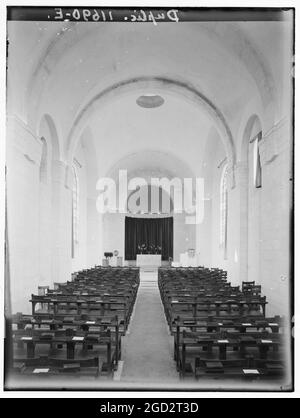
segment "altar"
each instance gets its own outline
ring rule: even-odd
[[[136,259],[136,265],[139,267],[160,267],[161,265],[161,255],[159,254],[137,254]]]

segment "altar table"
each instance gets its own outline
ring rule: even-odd
[[[136,265],[139,267],[160,267],[161,265],[161,255],[159,254],[137,254],[137,256]]]

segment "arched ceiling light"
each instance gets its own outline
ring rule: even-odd
[[[147,108],[155,108],[160,106],[164,103],[164,99],[160,95],[150,94],[144,94],[146,95],[142,95],[137,98],[136,102],[140,107]]]

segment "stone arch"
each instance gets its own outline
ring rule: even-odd
[[[263,101],[264,107],[268,112],[271,123],[278,111],[277,97],[275,92],[276,88],[276,84],[270,67],[264,58],[258,46],[253,42],[236,22],[226,23],[226,25],[214,25],[202,23],[201,29],[194,27],[191,36],[195,36],[199,30],[210,38],[222,43],[223,47],[241,60],[254,80],[257,86]],[[33,127],[37,113],[38,102],[34,100],[39,94],[47,82],[47,80],[67,49],[72,49],[78,40],[78,33],[75,29],[77,22],[68,22],[67,27],[63,24],[59,31],[50,40],[37,62],[30,78],[28,85],[26,98],[27,108],[27,119]],[[98,27],[95,25],[81,26],[81,34],[82,38],[93,37]]]
[[[97,94],[88,102],[82,108],[75,119],[67,139],[65,152],[69,161],[71,155],[72,155],[80,136],[90,117],[103,103],[113,99],[116,95],[125,94],[134,88],[138,90],[147,88],[165,90],[176,95],[179,95],[185,99],[201,107],[208,115],[212,120],[217,129],[220,133],[226,152],[229,164],[233,169],[236,158],[233,137],[229,126],[223,114],[212,101],[192,85],[186,82],[180,80],[162,77],[139,77],[121,81],[101,91]]]

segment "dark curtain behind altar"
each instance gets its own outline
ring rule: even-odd
[[[125,217],[125,260],[136,260],[136,256],[138,252],[138,246],[145,244],[148,249],[152,245],[156,247],[159,246],[162,248],[161,254],[162,256],[162,260],[167,261],[171,256],[173,259],[173,217],[161,218],[143,218]]]

